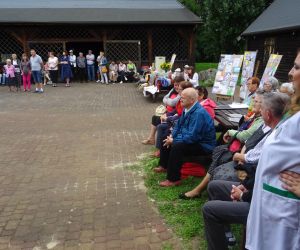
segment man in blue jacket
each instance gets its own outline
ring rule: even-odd
[[[204,155],[211,154],[216,144],[214,124],[210,116],[202,106],[198,103],[198,95],[195,89],[191,88],[186,88],[181,95],[181,101],[184,111],[177,123],[171,135],[164,141],[164,145],[160,151],[160,166],[154,169],[155,172],[167,172],[167,180],[160,183],[160,186],[166,187],[171,186],[179,185],[181,176],[180,172],[184,156],[197,155]]]

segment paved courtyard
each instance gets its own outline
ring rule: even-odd
[[[166,227],[146,195],[142,177],[128,170],[124,165],[137,160],[142,153],[149,152],[151,147],[144,146],[139,143],[147,134],[151,116],[157,105],[147,100],[131,84],[117,85],[76,84],[70,88],[60,87],[55,88],[47,87],[44,94],[24,93],[9,93],[7,87],[0,87],[0,236],[0,249],[32,249],[37,250],[52,249],[160,249],[164,244],[178,242]]]

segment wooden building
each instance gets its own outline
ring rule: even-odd
[[[169,60],[174,52],[177,56],[176,61],[177,65],[193,64],[195,60],[195,34],[197,26],[200,22],[200,18],[195,15],[177,1],[173,0],[150,1],[146,0],[116,0],[112,1],[100,0],[38,0],[16,0],[1,2],[0,15],[0,54],[3,61],[10,53],[16,53],[20,56],[24,52],[29,53],[30,48],[35,48],[37,52],[46,61],[49,50],[61,54],[65,50],[73,49],[76,55],[81,51],[86,54],[88,49],[92,49],[94,54],[98,54],[100,50],[104,50],[109,60],[133,60],[139,65],[150,65],[154,60],[155,56],[165,56]]]
[[[296,0],[276,0],[241,34],[247,39],[247,50],[258,51],[257,62],[259,61],[258,76],[261,77],[267,63],[270,54],[281,54],[283,57],[275,75],[282,83],[288,81],[288,73],[293,65],[296,54],[300,47],[300,1]]]

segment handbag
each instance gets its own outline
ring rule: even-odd
[[[106,66],[102,66],[101,69],[102,74],[103,73],[107,73],[107,67]]]
[[[155,113],[156,116],[161,116],[167,112],[165,111],[167,111],[165,106],[164,105],[160,105],[156,108]]]

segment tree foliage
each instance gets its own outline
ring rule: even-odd
[[[197,35],[197,50],[196,59],[202,61],[218,61],[219,57],[221,53],[242,53],[245,46],[245,41],[240,36],[245,29],[253,22],[272,1],[270,0],[193,0],[181,0],[183,4],[197,15],[201,17],[203,23],[199,27]]]

